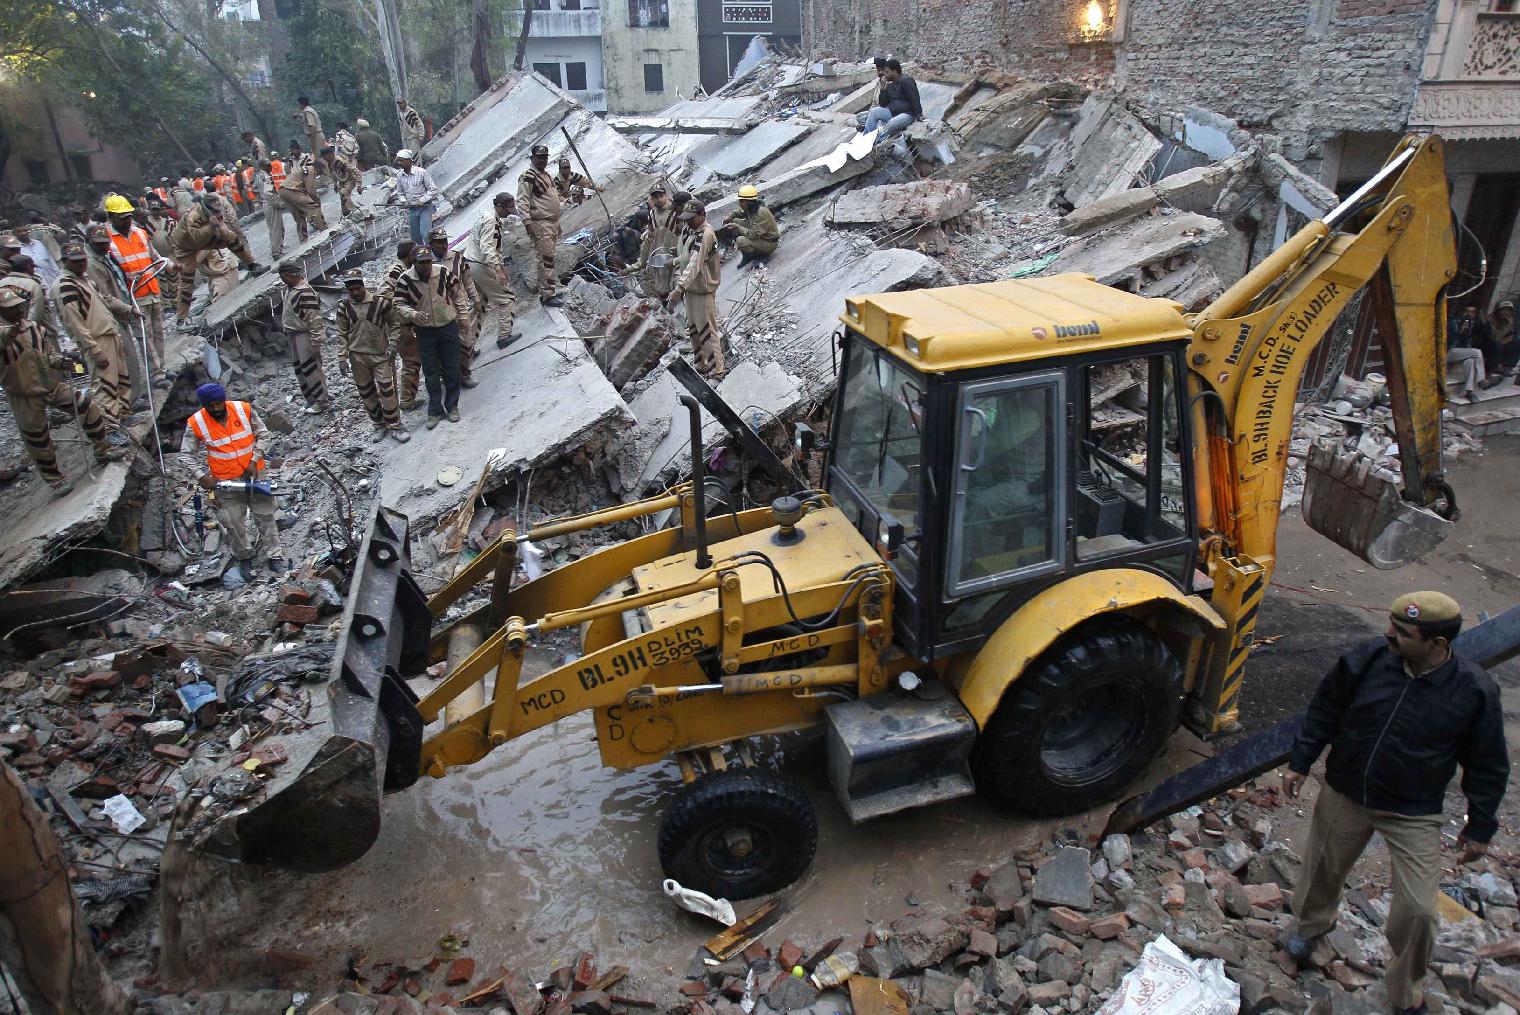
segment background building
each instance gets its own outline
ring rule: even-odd
[[[701,57],[701,84],[709,91],[717,89],[729,80],[734,68],[755,36],[764,36],[774,51],[779,44],[789,49],[800,49],[802,45],[802,0],[697,0],[697,28]],[[882,4],[887,8],[900,4],[899,0]]]
[[[608,111],[602,48],[604,24],[599,0],[530,0],[533,8],[524,64],[568,91],[585,106],[597,112]],[[515,37],[520,32],[522,14],[519,10],[509,18],[509,29]]]
[[[4,165],[3,184],[11,191],[21,193],[72,181],[104,181],[134,184],[141,179],[141,171],[134,155],[124,148],[104,143],[93,136],[82,111],[75,107],[47,97],[42,89],[20,80],[10,91],[7,134],[11,147]],[[88,102],[91,96],[85,95],[79,101]]]

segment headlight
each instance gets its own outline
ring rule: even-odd
[[[908,353],[916,357],[920,355],[920,347],[919,342],[914,336],[908,335],[904,335],[904,341],[905,347]]]

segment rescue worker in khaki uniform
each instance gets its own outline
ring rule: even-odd
[[[284,221],[288,208],[279,195],[272,173],[273,163],[267,159],[259,163],[259,169],[254,178],[254,189],[262,200],[263,214],[269,237],[272,259],[282,256],[285,239]]]
[[[744,185],[738,192],[738,208],[725,218],[723,227],[718,232],[719,239],[725,242],[733,242],[742,255],[738,268],[753,262],[764,262],[776,251],[780,236],[779,227],[773,213],[760,201],[758,191],[753,185]]]
[[[436,265],[432,250],[425,246],[414,249],[412,266],[397,281],[393,303],[394,313],[412,324],[416,333],[428,395],[428,428],[433,429],[445,418],[458,423],[460,341],[457,322],[469,312],[463,304],[462,290],[446,266]]]
[[[64,496],[74,487],[59,469],[47,413],[49,407],[76,415],[99,463],[118,460],[127,454],[125,447],[113,448],[109,442],[107,421],[88,390],[75,391],[57,372],[66,364],[40,327],[26,317],[26,299],[16,290],[0,288],[0,379],[28,453],[42,477],[55,496]]]
[[[58,352],[61,330],[52,309],[46,290],[34,273],[30,257],[19,253],[19,248],[8,244],[14,244],[14,237],[0,238],[0,264],[7,269],[0,277],[0,292],[7,290],[18,292],[26,302],[26,317],[41,328],[54,352]]]
[[[254,165],[269,159],[269,149],[265,142],[259,138],[250,130],[246,130],[240,133],[243,142],[248,145],[248,160]]]
[[[409,441],[410,435],[399,414],[395,387],[394,358],[390,345],[395,319],[390,298],[368,292],[362,270],[353,269],[343,278],[347,295],[337,304],[336,323],[341,372],[352,377],[366,412],[381,435],[389,435],[401,444]]]
[[[418,391],[421,380],[421,360],[415,333],[411,323],[398,315],[395,327],[394,344],[401,363],[398,392],[399,406],[402,410],[411,410],[420,406]],[[381,286],[380,295],[394,299],[396,285],[402,275],[412,267],[413,261],[412,255],[417,245],[410,240],[398,241],[396,253],[398,258],[387,269],[384,281]]]
[[[304,268],[300,262],[288,259],[278,266],[279,277],[285,287],[281,295],[279,321],[290,342],[293,365],[303,395],[307,402],[305,413],[313,415],[329,412],[332,406],[325,384],[321,352],[327,336],[325,323],[318,296],[306,280]]]
[[[298,97],[299,115],[303,130],[308,139],[311,152],[315,154],[321,151],[327,144],[319,115],[306,96]]]
[[[275,496],[249,488],[217,488],[220,482],[268,482],[266,464],[258,445],[268,437],[268,430],[250,403],[227,400],[225,389],[215,382],[198,386],[196,394],[202,408],[188,418],[179,460],[185,473],[194,477],[202,489],[213,492],[216,514],[228,541],[233,563],[223,577],[231,577],[238,585],[252,579],[257,563],[247,532],[247,519],[251,513],[258,531],[260,561],[267,561],[268,572],[277,575],[288,570],[278,536]]]
[[[312,229],[319,231],[328,227],[321,208],[318,176],[323,167],[324,155],[300,155],[289,168],[287,175],[279,190],[279,196],[291,213],[295,223],[299,243],[306,242]]]
[[[465,252],[471,276],[479,297],[476,307],[476,323],[477,339],[484,329],[487,315],[497,315],[496,342],[497,349],[505,349],[519,335],[514,332],[516,295],[512,288],[508,264],[508,246],[510,234],[520,225],[513,196],[501,191],[493,197],[493,207],[478,220],[472,230]]]
[[[105,207],[110,223],[109,238],[113,260],[133,287],[133,294],[138,308],[142,313],[142,325],[146,333],[149,361],[148,366],[150,384],[161,387],[168,387],[165,371],[165,349],[162,290],[157,273],[143,277],[164,260],[154,245],[152,233],[133,220],[136,210],[123,198],[106,201]]]
[[[227,212],[219,198],[209,194],[203,196],[176,224],[169,235],[170,255],[180,270],[176,307],[176,319],[182,323],[188,316],[193,296],[197,271],[202,268],[213,251],[228,250],[246,267],[255,273],[265,269],[253,259],[244,236],[234,223],[227,220]]]
[[[674,264],[662,284],[648,268],[649,257],[662,250],[674,258],[679,254],[679,224],[677,220],[678,211],[672,204],[667,186],[658,182],[651,187],[645,206],[648,223],[642,238],[636,269],[643,272],[645,290],[663,300],[667,299],[674,283]]]
[[[1292,749],[1282,786],[1288,798],[1296,798],[1321,751],[1330,747],[1294,893],[1295,921],[1283,948],[1299,964],[1310,962],[1318,940],[1336,924],[1345,881],[1375,831],[1382,836],[1392,865],[1392,901],[1383,927],[1392,955],[1383,973],[1388,1001],[1396,1013],[1427,1013],[1423,984],[1441,922],[1436,904],[1444,866],[1482,859],[1496,830],[1510,767],[1500,689],[1480,666],[1456,654],[1451,644],[1463,626],[1459,603],[1441,592],[1409,592],[1392,603],[1386,633],[1343,654],[1316,690]],[[1467,801],[1465,825],[1456,840],[1458,856],[1443,855],[1446,789],[1459,764],[1464,769],[1460,786]]]
[[[126,276],[114,259],[109,226],[103,223],[92,223],[86,230],[88,240],[85,250],[87,261],[84,274],[100,293],[111,301],[111,312],[121,338],[124,360],[129,375],[129,386],[124,395],[131,411],[149,409],[148,388],[151,382],[151,372],[144,370],[141,351],[136,336],[145,316],[142,311],[132,312]],[[117,194],[110,197],[125,200]]]
[[[355,138],[358,148],[357,161],[361,170],[387,165],[391,162],[390,151],[383,138],[373,129],[368,121],[363,118],[356,120],[357,131]]]
[[[333,148],[326,148],[323,153],[327,161],[327,172],[334,182],[340,199],[340,214],[347,216],[355,210],[356,205],[352,195],[356,192],[363,193],[362,174],[355,163],[335,157]]]
[[[452,284],[459,288],[457,305],[466,308],[457,321],[460,338],[460,383],[463,388],[473,388],[479,383],[473,379],[471,367],[476,355],[476,341],[478,337],[480,296],[472,280],[471,273],[462,248],[451,252],[449,248],[449,238],[447,228],[439,226],[432,229],[428,234],[429,248],[433,253],[437,265],[448,269]]]
[[[332,143],[337,161],[358,168],[357,158],[359,149],[359,145],[355,134],[350,131],[346,122],[339,122],[333,136]]]
[[[588,192],[601,192],[600,188],[587,176],[574,170],[571,159],[567,156],[562,156],[558,162],[557,172],[553,179],[562,202],[572,207],[583,203],[587,198]]]
[[[721,279],[721,262],[715,234],[706,221],[705,206],[694,199],[686,204],[681,216],[687,228],[685,258],[681,275],[669,298],[668,305],[673,310],[677,302],[684,301],[687,318],[687,329],[697,369],[714,383],[726,373],[722,339],[717,327],[716,295]]]
[[[125,346],[114,314],[134,315],[133,308],[113,295],[99,290],[86,274],[88,256],[84,248],[76,243],[70,243],[64,250],[64,274],[55,285],[52,294],[66,328],[74,339],[91,368],[91,385],[96,401],[107,418],[115,420],[131,414],[131,386]]]
[[[397,101],[397,110],[401,126],[402,148],[411,149],[415,154],[419,165],[423,164],[421,149],[425,142],[426,127],[421,117],[415,108],[409,106],[406,99],[400,97]]]
[[[561,201],[554,179],[548,172],[549,150],[545,145],[537,145],[532,149],[531,166],[521,177],[516,198],[519,214],[524,215],[524,223],[539,259],[538,293],[542,305],[562,307],[562,300],[556,295],[557,283],[555,257],[559,239]]]

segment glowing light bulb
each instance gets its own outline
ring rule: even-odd
[[[1087,29],[1091,32],[1097,32],[1103,29],[1106,18],[1106,12],[1099,0],[1090,0],[1085,11],[1085,20]]]

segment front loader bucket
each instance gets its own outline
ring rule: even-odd
[[[1438,546],[1453,531],[1454,523],[1431,510],[1403,500],[1396,482],[1377,474],[1372,461],[1360,453],[1338,454],[1328,445],[1316,444],[1310,448],[1301,513],[1309,526],[1379,569],[1393,569],[1411,562]]]
[[[359,550],[327,687],[328,715],[302,738],[281,738],[291,757],[282,768],[297,774],[271,778],[258,802],[219,823],[202,846],[206,851],[242,861],[305,872],[320,872],[339,868],[363,855],[379,835],[381,792],[403,789],[418,779],[423,726],[414,694],[402,678],[426,667],[431,620],[426,600],[410,573],[407,517],[393,510],[377,507]]]

